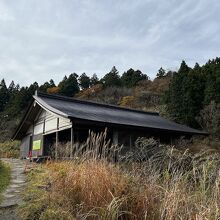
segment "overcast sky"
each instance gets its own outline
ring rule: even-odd
[[[61,80],[65,74],[75,72],[79,74],[85,72],[89,75],[96,73],[100,78],[115,65],[121,73],[130,68],[139,69],[153,78],[160,67],[176,70],[183,59],[191,66],[196,62],[203,64],[209,59],[220,55],[220,0],[114,0],[13,0],[0,0],[0,78],[5,78],[8,84],[12,79],[24,86],[36,81],[41,83],[52,78],[57,82]]]

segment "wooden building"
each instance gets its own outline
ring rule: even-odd
[[[106,127],[108,132],[108,138],[115,144],[123,144],[125,148],[132,147],[136,138],[140,136],[157,138],[162,142],[170,143],[173,140],[182,136],[190,137],[193,135],[203,135],[207,133],[182,125],[181,125],[160,117],[158,113],[147,112],[126,108],[122,108],[117,106],[86,101],[76,99],[67,97],[36,92],[34,96],[31,104],[25,114],[13,136],[14,140],[21,140],[21,157],[25,159],[31,151],[33,156],[47,156],[50,154],[49,150],[52,145],[56,145],[60,142],[70,142],[71,146],[75,142],[82,142],[86,140],[88,135],[88,131],[91,130],[97,132],[103,131]]]

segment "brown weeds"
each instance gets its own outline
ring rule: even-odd
[[[186,150],[179,150],[169,146],[161,145],[152,139],[139,139],[134,150],[125,156],[123,154],[123,160],[119,159],[116,163],[112,163],[108,157],[102,155],[110,155],[105,152],[100,155],[99,148],[94,148],[96,152],[100,156],[96,156],[92,149],[97,143],[94,139],[93,143],[87,143],[87,151],[79,151],[78,159],[72,161],[52,162],[43,166],[42,168],[31,173],[31,181],[28,189],[24,197],[25,205],[19,210],[23,219],[76,219],[125,220],[130,219],[145,220],[154,220],[161,219],[165,220],[188,219],[192,220],[209,219],[218,219],[220,215],[220,193],[219,189],[220,179],[220,158],[219,153],[204,152],[193,154]],[[105,149],[109,151],[109,144]]]

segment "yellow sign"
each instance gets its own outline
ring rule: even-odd
[[[35,140],[37,141],[33,141],[33,150],[40,150],[41,148],[41,140]]]

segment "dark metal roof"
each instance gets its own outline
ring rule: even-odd
[[[30,125],[32,124],[37,113],[41,107],[51,112],[63,117],[74,119],[78,121],[82,120],[85,122],[101,123],[106,125],[125,126],[129,128],[152,129],[160,131],[166,131],[176,133],[183,135],[187,134],[191,135],[196,134],[202,135],[206,135],[207,133],[203,131],[198,130],[182,125],[176,123],[160,117],[158,113],[152,112],[147,112],[133,109],[125,108],[113,105],[97,103],[98,102],[85,101],[64,96],[47,94],[39,92],[35,92],[37,93],[33,96],[33,100],[20,123],[15,132],[12,139],[22,139]],[[35,106],[35,102],[39,104]]]
[[[160,117],[158,113],[148,112],[131,109],[118,107],[113,105],[103,104],[98,103],[89,101],[84,101],[72,98],[56,95],[47,94],[38,92],[34,97],[37,103],[44,108],[52,112],[64,117],[79,119],[105,123],[110,124],[121,125],[129,127],[133,126],[136,127],[158,129],[168,131],[185,133],[192,134],[207,134],[206,132],[198,130],[182,125],[176,123]]]

